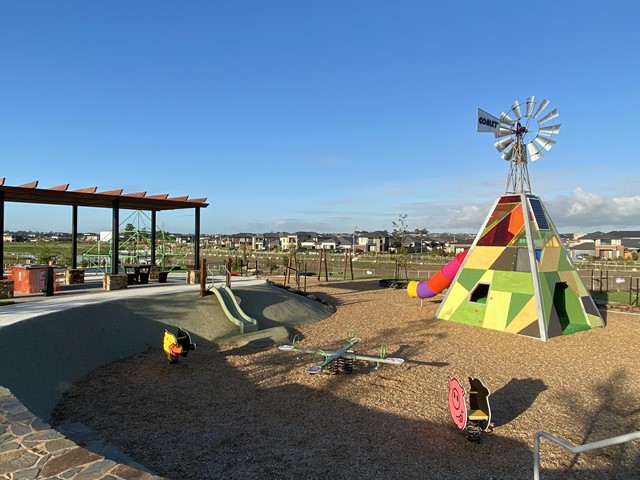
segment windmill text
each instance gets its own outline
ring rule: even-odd
[[[499,122],[482,117],[478,117],[480,118],[478,120],[480,124],[485,125],[486,125],[492,128],[496,128]]]

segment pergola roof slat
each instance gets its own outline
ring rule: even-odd
[[[97,187],[89,187],[85,188],[76,190],[73,190],[73,192],[84,193],[94,193],[97,191]]]
[[[121,196],[123,191],[123,189],[117,189],[113,190],[100,192],[97,192],[102,195],[112,195]]]
[[[188,196],[171,197],[167,194],[151,195],[147,196],[145,192],[135,192],[122,195],[123,189],[97,192],[97,187],[90,187],[69,191],[67,184],[44,189],[37,188],[37,181],[22,185],[17,187],[5,185],[4,179],[0,179],[0,189],[4,194],[4,202],[10,202],[60,205],[112,208],[114,201],[118,200],[120,209],[158,211],[191,208],[207,208],[206,198],[188,200]]]
[[[60,191],[65,191],[68,189],[69,185],[70,184],[63,184],[56,186],[47,188],[47,190]]]

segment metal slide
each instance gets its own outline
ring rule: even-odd
[[[229,320],[235,324],[238,325],[242,334],[258,331],[258,324],[257,320],[250,317],[241,309],[231,289],[225,285],[218,287],[214,287],[209,290],[215,294],[219,301],[221,306]]]

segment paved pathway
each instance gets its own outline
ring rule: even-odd
[[[16,480],[21,479],[25,480],[42,478],[76,480],[114,479],[133,480],[162,479],[103,441],[96,435],[81,424],[70,424],[62,431],[51,429],[49,425],[33,415],[5,387],[0,387],[0,473],[0,478]]]

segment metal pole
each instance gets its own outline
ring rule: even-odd
[[[71,269],[77,269],[77,257],[78,253],[77,244],[77,237],[78,233],[77,229],[78,215],[78,206],[73,204],[72,209],[72,236]]]
[[[595,449],[606,447],[640,439],[640,431],[614,437],[579,446],[574,446],[544,431],[539,431],[534,434],[534,480],[539,480],[540,476],[539,454],[540,446],[540,438],[544,437],[570,451],[571,453],[576,454]]]
[[[112,246],[111,269],[111,273],[115,275],[119,273],[119,206],[120,202],[118,198],[112,202]]]
[[[195,262],[194,265],[194,270],[198,270],[200,263],[200,257],[199,259],[200,253],[200,208],[196,207],[195,210],[195,218],[194,251]]]
[[[151,246],[151,265],[156,265],[156,212],[155,210],[151,212],[151,240],[150,238]]]
[[[55,272],[53,266],[47,266],[45,273],[45,288],[44,290],[45,296],[54,296]]]

